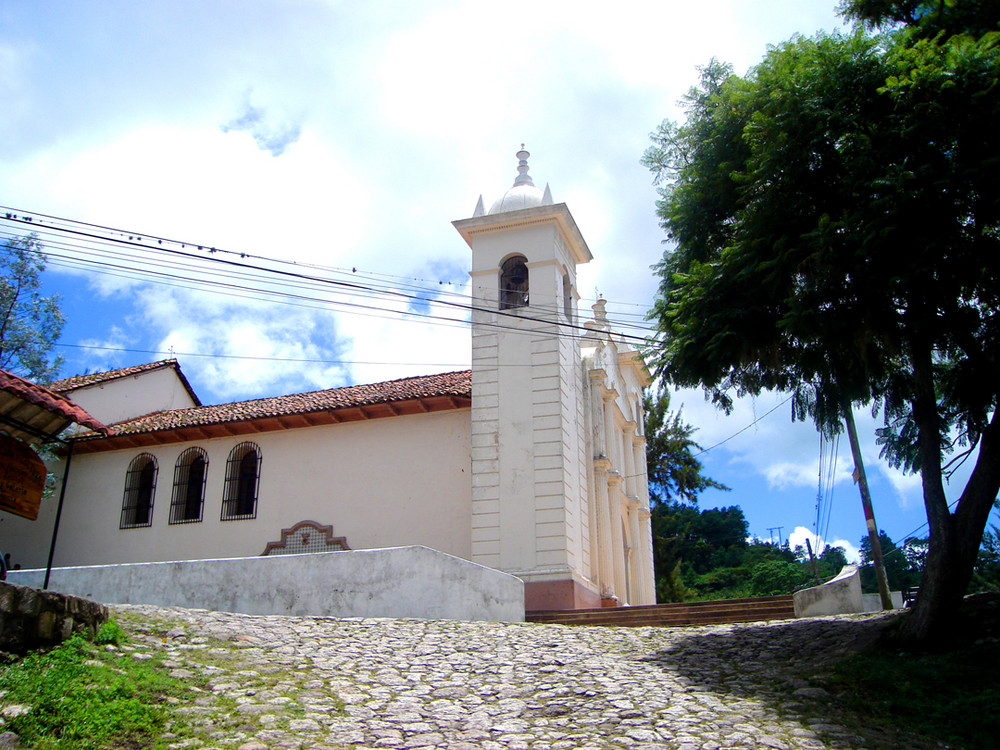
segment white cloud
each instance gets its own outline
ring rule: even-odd
[[[785,461],[771,462],[765,467],[763,472],[766,477],[770,488],[785,489],[792,486],[811,486],[817,483],[815,465],[797,464]]]
[[[120,366],[122,358],[121,349],[128,348],[136,342],[135,337],[129,334],[118,325],[112,325],[106,336],[102,338],[88,338],[77,342],[79,346],[87,348],[91,359],[95,361],[94,370],[113,369]]]
[[[922,492],[922,481],[919,474],[907,473],[881,462],[877,468],[883,476],[889,481],[897,493],[897,499],[902,507],[909,508],[921,502]]]
[[[840,547],[845,550],[845,555],[849,563],[856,564],[860,559],[860,551],[856,546],[846,540],[838,539],[828,542],[817,536],[808,528],[798,525],[788,537],[789,545],[794,550],[797,546],[806,549],[806,539],[812,545],[814,555],[820,556],[827,546]]]
[[[274,109],[253,105],[249,91],[245,100],[234,117],[221,126],[223,132],[245,132],[250,134],[259,148],[275,156],[280,156],[293,144],[298,140],[302,132],[302,115],[292,116],[282,112],[275,113]]]
[[[683,406],[685,419],[698,429],[695,439],[705,448],[722,443],[715,451],[727,455],[729,465],[742,466],[765,478],[771,489],[812,488],[814,495],[819,486],[820,437],[811,421],[790,422],[790,405],[778,405],[788,397],[784,394],[766,393],[756,398],[739,399],[735,404],[732,415],[726,416],[703,399],[701,391],[685,390],[671,395],[674,408]],[[867,409],[854,411],[863,459],[870,484],[877,477],[884,477],[895,491],[895,501],[902,510],[918,508],[921,502],[920,475],[906,474],[892,467],[882,459],[875,441],[875,430],[882,425]],[[834,487],[854,488],[853,475],[854,466],[846,433],[839,438],[834,475]],[[824,442],[824,463],[829,459],[830,443]],[[823,487],[829,486],[829,469],[824,468]],[[736,433],[749,425],[749,429]]]
[[[238,132],[224,133],[217,128],[195,129],[148,125],[79,152],[57,148],[37,153],[20,163],[12,165],[11,183],[45,181],[51,212],[90,222],[231,249],[315,262],[333,262],[355,254],[370,222],[368,192],[363,182],[333,149],[308,129],[280,158],[259,150],[249,136]]]
[[[345,346],[337,328],[334,316],[329,311],[222,298],[194,290],[153,288],[143,290],[139,298],[143,326],[158,337],[157,349],[177,355],[187,375],[205,386],[199,388],[205,401],[226,401],[264,394],[276,395],[297,390],[312,390],[343,385],[349,381],[347,368],[340,363]]]
[[[341,316],[342,333],[349,339],[349,356],[353,362],[352,375],[357,382],[375,382],[396,377],[409,376],[468,368],[471,355],[471,342],[469,328],[460,322],[448,325],[405,314],[409,305],[405,299],[382,303],[385,313],[381,315],[363,314]],[[439,304],[430,304],[427,314],[447,318],[464,319],[465,311]],[[370,304],[370,300],[358,300],[364,304]]]

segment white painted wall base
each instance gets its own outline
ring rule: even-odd
[[[49,589],[106,603],[141,603],[256,614],[302,615],[348,617],[390,617],[517,622],[524,621],[524,584],[519,578],[425,547],[406,547],[296,555],[111,565],[52,569]],[[40,588],[44,580],[44,570],[9,571],[9,582]]]
[[[795,592],[793,596],[795,617],[804,617],[859,613],[864,611],[859,569],[857,566],[848,565],[833,579],[824,584]]]
[[[863,594],[863,611],[867,613],[872,612],[879,612],[883,610],[880,594]],[[894,609],[902,609],[904,605],[903,599],[901,591],[890,591],[890,600]]]

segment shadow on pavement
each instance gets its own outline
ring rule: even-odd
[[[822,618],[726,626],[707,632],[694,632],[671,647],[648,656],[645,660],[659,665],[677,675],[683,684],[693,689],[708,691],[726,701],[726,694],[737,700],[758,701],[821,737],[826,747],[904,748],[945,747],[937,738],[900,735],[898,728],[876,725],[874,717],[850,711],[838,705],[836,697],[821,686],[828,666],[873,645],[881,633],[895,619],[893,615],[881,616]]]

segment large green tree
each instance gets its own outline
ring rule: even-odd
[[[931,38],[941,34],[948,36],[962,34],[980,35],[997,30],[1000,25],[1000,0],[846,0],[840,4],[840,11],[847,17],[862,22],[868,29],[889,29],[902,30],[915,37]]]
[[[719,590],[728,590],[731,585],[745,584],[749,571],[741,570],[734,575],[728,575],[743,565],[747,545],[748,527],[742,511],[738,506],[701,510],[688,503],[673,501],[657,503],[652,510],[652,525],[657,595],[658,601],[682,601],[692,597],[715,596]],[[698,580],[701,575],[716,573],[710,580]]]
[[[45,383],[56,378],[62,363],[62,357],[52,357],[52,350],[61,333],[64,321],[57,295],[46,297],[40,296],[41,274],[45,267],[45,257],[37,238],[30,236],[6,239],[0,247],[0,368],[30,380]]]
[[[714,61],[703,70],[700,85],[687,96],[687,122],[662,124],[644,158],[662,187],[658,210],[672,245],[657,268],[662,281],[651,317],[658,329],[653,368],[662,379],[679,386],[703,386],[717,405],[728,409],[734,396],[774,389],[793,391],[793,412],[827,431],[839,431],[846,408],[865,403],[882,410],[887,424],[881,435],[885,455],[896,464],[920,472],[929,525],[929,547],[918,601],[902,625],[901,638],[924,643],[945,637],[970,579],[989,511],[1000,487],[1000,414],[997,410],[1000,362],[1000,54],[992,13],[995,3],[949,2],[852,2],[844,7],[850,17],[894,28],[876,38],[861,32],[794,39],[775,48],[745,77]],[[943,490],[951,452],[978,449],[969,480],[952,509]],[[929,14],[958,5],[978,21],[957,28],[942,21],[931,35]]]
[[[879,538],[889,587],[894,590],[912,589],[919,586],[926,549],[925,540],[914,538],[907,538],[899,548],[884,531],[879,531]],[[878,591],[873,561],[871,538],[867,535],[861,539],[859,548],[861,567],[860,575],[862,588],[865,592],[874,593]]]
[[[651,501],[654,505],[678,501],[696,502],[698,494],[709,488],[728,490],[728,488],[703,474],[703,468],[695,453],[701,449],[693,437],[696,428],[684,421],[680,410],[673,413],[670,409],[670,392],[662,387],[655,389],[647,389],[643,396],[644,433],[646,444],[647,469]]]
[[[698,531],[692,532],[692,525],[699,525],[703,515],[687,505],[696,503],[699,493],[710,488],[729,490],[725,486],[706,476],[695,452],[701,448],[693,439],[695,428],[684,421],[680,411],[670,411],[670,392],[662,387],[653,387],[645,391],[643,397],[643,433],[646,439],[646,458],[652,516],[655,578],[658,601],[683,601],[689,592],[682,580],[682,562],[691,563],[693,558],[691,540],[703,538]],[[739,514],[740,540],[746,537],[746,524],[739,509],[734,508]]]

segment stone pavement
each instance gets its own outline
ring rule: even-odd
[[[613,628],[441,621],[254,616],[139,605],[113,608],[132,638],[123,648],[135,659],[149,659],[153,651],[163,652],[173,675],[192,680],[192,699],[177,706],[183,723],[171,727],[172,747],[232,750],[359,748],[448,748],[452,750],[546,750],[616,748],[680,750],[913,747],[861,727],[858,717],[836,716],[831,697],[808,680],[832,656],[843,654],[874,634],[879,618],[832,618],[684,628]]]

